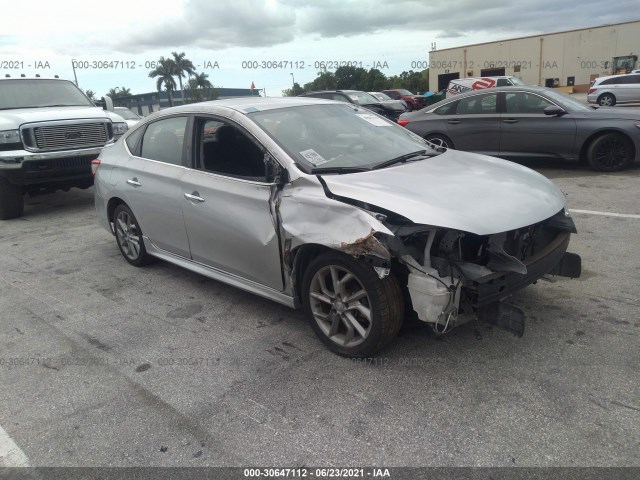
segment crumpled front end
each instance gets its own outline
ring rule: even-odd
[[[332,193],[321,180],[321,186],[311,180],[301,178],[283,190],[276,201],[283,241],[283,256],[285,268],[285,284],[295,296],[305,262],[324,249],[336,250],[361,260],[375,270],[380,278],[394,274],[405,294],[406,312],[412,307],[419,319],[429,324],[440,334],[476,318],[504,328],[519,336],[524,333],[524,315],[520,309],[505,302],[510,295],[548,275],[580,277],[581,257],[567,252],[571,234],[577,230],[565,207],[550,217],[533,224],[498,233],[486,234],[473,233],[449,227],[418,224],[401,215],[371,204]]]
[[[475,318],[500,326],[519,336],[524,333],[524,315],[518,307],[505,302],[510,295],[548,275],[555,275],[575,278],[581,275],[581,260],[578,255],[567,252],[571,234],[576,232],[574,222],[563,210],[551,217],[532,225],[505,232],[488,235],[478,235],[460,231],[435,227],[399,226],[394,232],[402,241],[402,251],[398,253],[400,262],[407,270],[407,288],[412,305],[420,320],[427,322],[439,333],[443,333],[456,326]]]

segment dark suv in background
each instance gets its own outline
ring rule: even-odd
[[[395,122],[396,122],[401,114],[405,112],[404,108],[401,104],[397,104],[388,102],[381,102],[372,95],[366,92],[354,90],[334,90],[330,91],[325,91],[309,92],[297,95],[303,97],[312,97],[340,101],[359,105],[365,108],[381,115]]]
[[[428,105],[427,98],[421,95],[414,95],[409,91],[405,89],[392,89],[388,90],[382,90],[382,93],[386,94],[391,98],[395,100],[404,100],[407,104],[410,111],[414,110],[418,110],[423,108]]]

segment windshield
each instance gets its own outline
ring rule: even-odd
[[[512,84],[512,85],[519,86],[525,86],[526,84],[520,79],[516,77],[511,77],[510,80]]]
[[[404,96],[409,96],[414,95],[411,92],[405,89],[400,89],[402,90],[398,90],[399,93]]]
[[[249,114],[253,121],[276,141],[294,160],[299,167],[307,173],[320,173],[333,170],[368,170],[393,159],[414,153],[437,155],[437,151],[430,147],[422,138],[403,128],[365,109],[352,105],[311,105],[255,112]]]
[[[130,110],[126,108],[122,109],[116,108],[114,110],[116,114],[120,115],[122,117],[127,120],[139,120],[140,118],[139,116]]]
[[[388,101],[393,100],[389,96],[381,92],[374,92],[376,93],[372,93],[372,95],[381,101]]]
[[[366,105],[374,103],[379,103],[379,100],[372,95],[366,92],[358,91],[347,92],[342,92],[346,95],[355,103],[361,105]]]
[[[73,83],[63,80],[29,79],[18,79],[14,80],[4,80],[0,81],[0,109],[36,108],[38,107],[61,106],[95,106],[91,102]]]
[[[557,103],[562,107],[569,111],[592,111],[592,109],[579,101],[566,94],[549,89],[546,89],[544,93],[548,98]]]

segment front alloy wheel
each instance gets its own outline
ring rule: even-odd
[[[632,162],[635,155],[633,145],[627,137],[617,133],[608,133],[597,138],[592,142],[587,151],[587,159],[594,170],[608,172],[621,170],[625,168]]]
[[[313,329],[323,343],[331,350],[341,355],[353,357],[369,356],[379,350],[395,337],[400,329],[403,317],[403,306],[402,293],[395,278],[391,274],[381,280],[371,267],[352,257],[338,253],[326,253],[313,260],[305,272],[302,292],[305,311]]]

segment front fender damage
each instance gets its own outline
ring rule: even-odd
[[[389,249],[378,237],[393,237],[393,233],[372,214],[354,206],[327,197],[322,187],[311,179],[299,178],[282,189],[274,200],[279,223],[285,278],[285,282],[292,293],[295,292],[295,272],[296,253],[300,247],[312,245],[326,247],[356,257],[365,257],[381,277],[388,275],[392,254]]]

